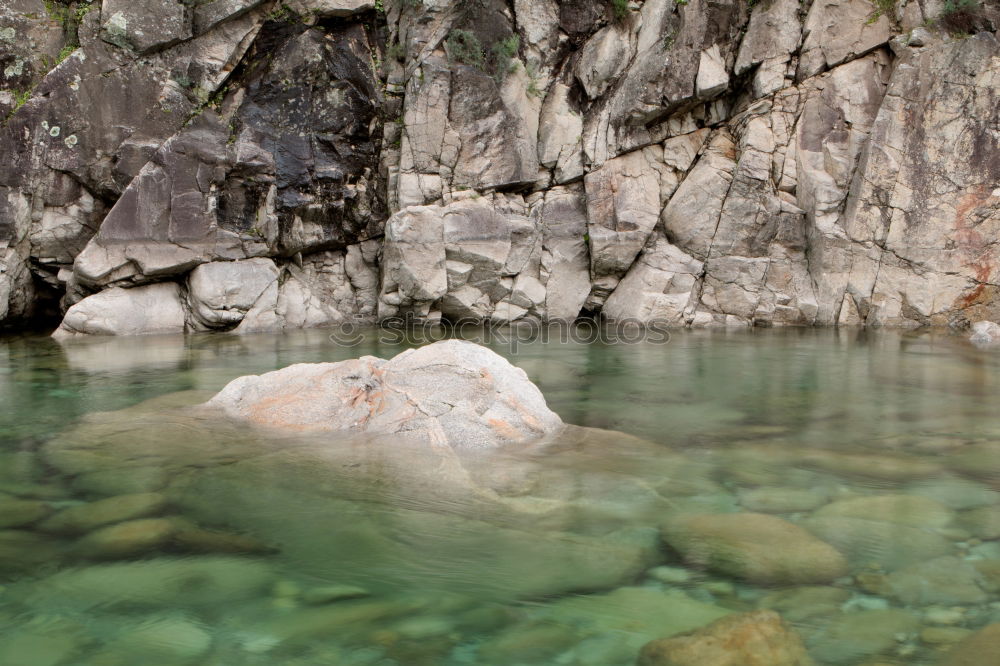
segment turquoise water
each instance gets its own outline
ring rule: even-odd
[[[703,626],[728,613],[771,607],[791,623],[818,664],[946,664],[954,644],[1000,618],[1000,421],[997,417],[1000,351],[977,348],[950,334],[813,330],[675,331],[667,344],[536,341],[489,345],[526,371],[571,429],[554,443],[445,460],[421,452],[376,450],[357,439],[267,435],[210,419],[192,409],[234,378],[303,362],[334,361],[369,354],[388,358],[415,342],[370,330],[356,347],[341,346],[320,330],[273,336],[203,336],[55,341],[32,337],[0,340],[0,664],[383,664],[632,664],[645,642]],[[737,513],[742,537],[725,527],[723,554],[696,532]],[[795,538],[767,540],[774,522],[793,526]]]

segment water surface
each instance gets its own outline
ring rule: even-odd
[[[490,344],[525,371],[572,429],[554,442],[445,459],[381,441],[261,433],[206,417],[191,409],[235,377],[303,362],[334,361],[370,354],[388,358],[417,341],[369,330],[358,345],[346,348],[321,331],[242,337],[215,335],[54,342],[33,336],[0,340],[0,638],[0,664],[632,664],[645,641],[705,625],[726,613],[773,607],[795,626],[818,664],[938,664],[965,635],[1000,619],[1000,424],[997,414],[1000,355],[946,334],[815,330],[676,331],[667,344],[548,341]],[[841,557],[846,569],[830,573],[818,559],[767,576],[751,566],[761,553],[706,555],[676,531],[689,516],[761,513],[791,524]],[[114,497],[104,523],[95,517]]]

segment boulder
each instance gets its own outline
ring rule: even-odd
[[[231,262],[214,262],[196,267],[188,276],[188,291],[187,300],[193,315],[202,326],[209,328],[218,328],[238,324],[257,301],[261,295],[278,277],[278,270],[273,261],[269,259],[258,258]]]
[[[104,0],[101,8],[102,22],[102,38],[109,43],[144,54],[163,49],[192,37],[192,13],[189,6],[177,0]]]
[[[773,610],[760,610],[724,617],[703,628],[684,635],[652,641],[643,647],[637,662],[637,666],[704,666],[708,664],[715,666],[812,666],[813,662],[798,635]]]
[[[669,520],[663,527],[662,534],[665,542],[680,553],[688,563],[756,583],[785,585],[828,582],[847,574],[847,563],[843,555],[831,546],[815,538],[799,526],[773,516],[754,513],[736,513],[732,514],[704,514],[682,515]]]
[[[57,338],[67,338],[80,335],[134,335],[183,333],[185,329],[185,315],[180,288],[176,283],[165,282],[128,289],[114,287],[85,298],[67,311],[60,326],[52,335]]]
[[[300,364],[258,376],[246,376],[232,381],[205,406],[220,409],[231,417],[258,425],[304,432],[327,432],[344,431],[373,434],[402,434],[438,445],[445,444],[457,449],[484,448],[529,441],[560,432],[563,421],[547,407],[541,392],[529,381],[526,374],[490,350],[469,342],[450,340],[407,351],[387,361],[370,357],[336,363]]]

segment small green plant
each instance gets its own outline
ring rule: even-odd
[[[675,0],[675,4],[679,6],[683,6],[687,5],[689,0]]]
[[[31,96],[31,90],[18,91],[14,91],[14,100],[15,104],[13,110],[14,111],[19,109],[27,103]]]
[[[482,44],[471,31],[455,29],[450,32],[446,42],[446,50],[451,60],[482,69],[485,61]]]
[[[380,14],[384,14],[385,10],[383,0],[375,0],[374,5],[375,11]]]
[[[616,20],[621,21],[627,17],[629,13],[628,0],[611,0],[612,9]]]
[[[532,97],[541,98],[544,93],[538,86],[538,72],[537,63],[530,61],[525,64],[525,71],[528,77],[528,83],[526,91],[527,95]]]
[[[56,58],[55,63],[57,65],[61,63],[73,53],[78,47],[70,44],[68,44],[62,48]]]
[[[398,42],[393,42],[386,47],[386,57],[391,60],[399,61],[401,62],[405,60],[405,48]]]
[[[79,31],[80,24],[93,7],[92,0],[81,0],[77,2],[58,2],[54,0],[45,0],[44,5],[46,12],[51,19],[59,23],[63,28],[66,43],[53,64],[54,66],[62,62],[71,53],[80,46]]]
[[[267,21],[288,23],[296,23],[299,19],[299,15],[286,4],[282,4],[270,12],[269,12],[265,18]]]
[[[494,57],[495,67],[495,77],[499,83],[503,81],[507,74],[513,70],[520,45],[519,35],[511,35],[511,36],[494,44],[491,48]]]
[[[896,6],[896,0],[872,0],[876,10],[866,19],[866,24],[872,24],[878,21],[878,19],[884,15],[888,15],[891,19],[894,15]]]

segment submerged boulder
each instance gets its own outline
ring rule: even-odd
[[[495,447],[507,443],[525,442],[559,432],[563,426],[561,419],[547,407],[544,397],[523,371],[488,349],[469,342],[450,340],[403,352],[389,361],[369,356],[337,363],[299,364],[258,376],[244,376],[233,381],[205,405],[223,410],[228,416],[262,426],[306,432],[346,431],[373,434],[406,434],[459,449]]]
[[[769,584],[800,584],[829,582],[848,573],[847,562],[841,553],[828,544],[814,537],[797,525],[770,515],[750,513],[730,514],[692,514],[676,516],[663,525],[663,540],[680,553],[688,563],[756,583]]]
[[[639,666],[696,666],[706,664],[721,666],[812,666],[813,662],[798,635],[776,612],[768,610],[760,610],[751,612],[726,616],[699,630],[685,635],[655,640],[644,646],[637,662]]]

